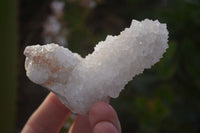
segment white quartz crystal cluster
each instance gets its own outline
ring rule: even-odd
[[[154,21],[147,19],[140,22],[133,19],[131,26],[123,31],[117,36],[108,36],[105,40],[98,43],[94,49],[94,52],[83,58],[67,49],[57,45],[58,44],[49,44],[41,46],[40,45],[30,46],[26,47],[24,53],[26,56],[25,66],[27,74],[30,80],[47,88],[56,94],[59,99],[69,108],[75,113],[84,114],[88,111],[92,104],[98,101],[107,101],[109,97],[115,98],[118,97],[120,92],[129,81],[136,75],[143,72],[144,68],[149,68],[157,62],[158,62],[168,47],[168,32],[165,24],[162,24],[157,21]]]

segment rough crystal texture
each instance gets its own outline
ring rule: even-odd
[[[109,96],[114,98],[118,97],[120,92],[129,81],[137,74],[142,73],[145,68],[149,68],[157,62],[158,62],[168,47],[168,32],[165,24],[162,24],[156,21],[146,19],[140,22],[133,19],[131,26],[123,31],[117,36],[107,36],[106,40],[102,41],[97,44],[93,53],[83,58],[62,47],[55,44],[49,44],[42,46],[37,45],[35,46],[28,46],[24,52],[27,58],[25,64],[27,75],[30,80],[47,88],[54,92],[63,103],[75,113],[84,114],[88,111],[92,104],[98,101],[107,101]]]

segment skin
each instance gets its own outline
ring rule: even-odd
[[[47,133],[45,132],[52,133],[59,133],[60,130],[65,120],[69,115],[71,113],[69,109],[64,106],[53,93],[50,93],[44,101],[35,112],[34,112],[25,125],[22,131],[22,133]],[[121,133],[121,129],[119,120],[115,111],[109,104],[102,102],[96,102],[90,109],[88,114],[84,116],[82,115],[77,115],[69,131],[69,133]]]

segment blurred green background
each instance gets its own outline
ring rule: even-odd
[[[96,43],[104,39],[108,34],[115,35],[119,34],[124,28],[129,26],[132,19],[142,20],[146,18],[157,19],[162,23],[166,23],[169,31],[169,47],[160,62],[155,65],[149,70],[145,70],[143,74],[135,77],[126,87],[117,99],[111,99],[111,104],[117,111],[121,124],[123,133],[196,133],[200,132],[200,38],[200,0],[95,0],[63,0],[65,3],[65,9],[62,18],[62,22],[67,29],[66,37],[68,42],[68,48],[74,52],[80,53],[83,57],[92,51]],[[3,132],[20,132],[28,118],[43,100],[48,93],[47,90],[29,81],[25,75],[23,51],[26,45],[44,44],[43,29],[43,25],[48,16],[52,13],[50,6],[52,0],[2,0],[0,3],[0,18],[1,66],[2,73],[1,78],[1,95],[0,100],[2,105],[0,115],[1,120],[0,129]]]

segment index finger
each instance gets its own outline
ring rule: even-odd
[[[22,131],[22,133],[42,133],[46,132],[51,133],[58,133],[67,116],[69,115],[70,111],[70,110],[65,107],[53,93],[50,93],[44,101],[39,107],[32,115],[27,122]]]

